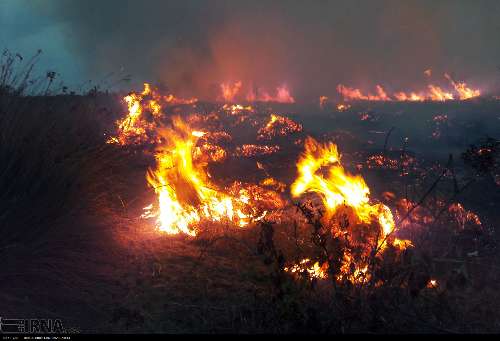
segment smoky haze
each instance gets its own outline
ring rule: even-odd
[[[495,87],[500,61],[500,1],[442,1],[375,1],[281,0],[265,1],[213,0],[199,1],[141,0],[72,1],[56,0],[48,3],[40,1],[38,10],[53,20],[63,22],[67,28],[67,45],[73,53],[83,59],[86,73],[90,79],[98,79],[112,71],[131,74],[135,82],[149,81],[165,83],[174,90],[186,95],[210,96],[220,82],[241,80],[245,83],[271,89],[286,83],[298,99],[310,99],[334,94],[336,85],[342,83],[371,90],[378,82],[391,90],[416,89],[427,81],[422,72],[432,67],[434,77],[439,81],[444,71],[486,90]]]

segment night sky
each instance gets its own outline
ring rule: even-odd
[[[335,87],[339,82],[371,90],[378,82],[391,90],[417,89],[427,82],[423,71],[432,67],[436,82],[443,81],[442,74],[449,71],[456,79],[464,80],[486,92],[498,92],[500,73],[500,0],[375,1],[371,0],[329,1],[261,0],[257,1],[221,0],[194,1],[138,0],[73,1],[55,0],[0,0],[0,47],[29,56],[39,48],[43,50],[43,57],[38,66],[38,71],[55,70],[67,84],[75,86],[91,79],[97,81],[111,73],[115,79],[130,74],[135,84],[144,81],[163,82],[182,94],[206,95],[221,81],[241,80],[261,86],[274,87],[286,83],[297,98],[314,98],[335,93]]]

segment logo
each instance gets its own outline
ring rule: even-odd
[[[8,319],[0,317],[0,334],[7,334],[11,333],[22,334],[38,333],[57,334],[64,333],[65,331],[61,320],[57,319]]]

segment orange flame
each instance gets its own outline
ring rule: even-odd
[[[144,90],[140,93],[131,92],[122,99],[127,105],[127,114],[121,119],[116,122],[117,130],[117,136],[110,137],[106,143],[116,143],[121,145],[125,145],[133,143],[140,143],[149,142],[154,138],[149,135],[157,129],[157,121],[163,117],[162,104],[178,105],[179,104],[193,104],[197,102],[197,98],[186,99],[178,98],[171,94],[166,96],[162,96],[148,83],[144,83]],[[146,115],[147,112],[151,115]]]
[[[295,100],[290,93],[290,91],[287,86],[283,85],[276,88],[274,96],[265,90],[260,89],[258,90],[250,90],[247,94],[245,99],[249,102],[266,102],[289,103],[295,103]],[[232,84],[227,82],[220,84],[221,91],[221,95],[219,99],[226,102],[231,103],[235,102],[240,96],[241,91],[243,87],[243,83],[240,80]]]
[[[388,95],[384,88],[380,85],[376,85],[376,94],[364,94],[360,89],[352,88],[339,84],[337,90],[344,100],[356,100],[379,101],[441,101],[454,100],[455,96],[451,92],[444,90],[438,86],[430,84],[427,86],[427,90],[419,93],[413,92],[406,93],[402,91],[393,93],[392,95]],[[458,96],[458,100],[465,100],[480,96],[481,94],[480,90],[468,88],[465,82],[455,82],[447,73],[443,74],[453,87]],[[430,69],[423,73],[429,77],[433,74]]]
[[[197,154],[195,147],[199,138],[205,135],[205,132],[194,131],[179,117],[173,117],[171,127],[159,129],[159,135],[166,141],[156,150],[156,168],[148,170],[147,181],[155,190],[158,196],[158,208],[155,212],[153,206],[146,206],[143,217],[147,218],[156,217],[159,230],[172,234],[184,233],[193,236],[198,232],[197,226],[201,219],[216,222],[227,221],[237,226],[243,227],[266,216],[267,211],[257,209],[250,200],[256,196],[250,194],[250,190],[256,192],[251,185],[248,189],[239,186],[231,191],[235,195],[226,194],[209,181],[209,177],[205,169],[207,162],[204,158],[204,154]]]
[[[391,234],[395,229],[395,223],[391,210],[382,203],[370,203],[370,191],[363,178],[359,175],[351,175],[346,172],[340,162],[341,157],[335,144],[331,143],[321,144],[309,136],[305,142],[305,150],[297,162],[298,175],[291,187],[291,193],[293,197],[298,197],[307,192],[315,193],[319,195],[327,212],[322,219],[327,226],[339,210],[348,217],[349,222],[347,225],[350,229],[354,226],[366,226],[360,228],[374,228],[379,230],[372,231],[376,238],[376,245],[379,250],[384,250],[389,244],[403,250],[411,242],[397,239]],[[346,274],[353,263],[357,270],[352,278],[346,278],[354,281],[354,277],[366,279],[367,265],[362,262],[357,262],[348,254],[344,254],[345,271],[341,269],[341,273]],[[346,232],[339,225],[333,227],[332,233],[342,235]],[[327,166],[327,175],[323,176],[321,170]],[[365,245],[366,248],[374,247]]]
[[[143,114],[145,111],[149,111],[153,118],[158,118],[163,114],[161,113],[160,96],[156,92],[152,91],[151,87],[148,83],[144,83],[144,90],[140,93],[136,93],[132,92],[123,98],[124,102],[127,104],[128,112],[126,116],[116,122],[118,133],[116,137],[111,137],[106,143],[117,143],[123,145],[135,142],[138,143],[145,142],[148,138],[148,132],[154,129],[156,125],[154,121],[148,121]]]
[[[481,95],[481,92],[478,90],[472,89],[468,87],[467,86],[465,82],[455,82],[449,75],[445,73],[445,76],[450,82],[453,86],[455,90],[459,95],[460,100],[466,100],[472,98],[477,97]]]
[[[291,96],[290,91],[285,85],[283,85],[276,88],[276,95],[274,96],[270,95],[267,91],[263,90],[258,91],[258,95],[253,90],[248,93],[246,99],[250,102],[266,102],[289,103],[295,103],[295,99]]]
[[[242,87],[242,81],[238,81],[232,84],[228,83],[223,83],[220,85],[222,93],[222,97],[225,102],[234,102],[236,97],[240,91]]]
[[[326,106],[328,102],[329,98],[326,96],[320,96],[319,99],[319,105],[321,109],[324,109]]]

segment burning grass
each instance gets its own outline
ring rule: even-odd
[[[410,101],[414,102],[425,101],[437,101],[439,102],[453,100],[466,100],[481,96],[481,91],[477,89],[473,89],[467,86],[466,82],[456,82],[449,74],[445,73],[444,76],[452,87],[455,94],[453,94],[451,90],[444,90],[439,86],[432,84],[428,84],[426,91],[414,92],[405,92],[401,91],[390,94],[380,85],[376,85],[376,94],[369,93],[365,94],[360,89],[348,87],[342,84],[337,85],[337,90],[344,100],[349,101],[355,100],[376,101]]]
[[[407,138],[400,150],[391,143],[383,113],[378,120],[358,120],[358,104],[335,112],[324,138],[309,138],[311,116],[279,114],[256,104],[206,104],[159,94],[154,87],[148,86],[141,92],[126,95],[122,114],[115,97],[85,96],[22,97],[11,93],[0,95],[2,178],[2,237],[0,252],[7,265],[1,276],[16,284],[3,287],[2,306],[10,313],[51,313],[86,331],[155,332],[322,332],[463,332],[498,331],[497,270],[495,214],[488,211],[489,202],[499,202],[492,190],[498,170],[498,141],[490,137],[463,149],[463,157],[438,165],[409,150]],[[429,129],[423,135],[433,143],[443,142],[429,137],[438,122],[441,129],[456,129],[460,122],[448,111],[432,108]],[[372,145],[358,142],[369,137],[367,130],[385,131]],[[19,263],[31,265],[19,272]],[[68,300],[80,308],[68,309]],[[103,323],[93,327],[96,315]],[[43,283],[30,290],[29,283]]]

